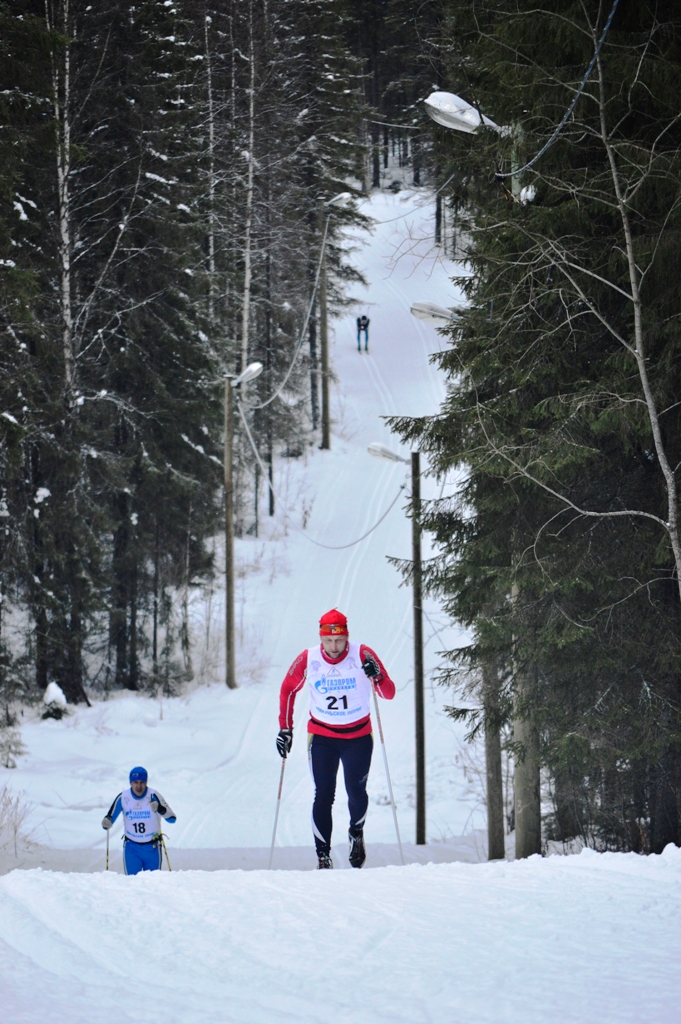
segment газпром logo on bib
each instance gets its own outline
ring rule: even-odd
[[[357,689],[355,677],[345,678],[332,678],[325,676],[321,679],[316,681],[314,685],[315,690],[321,694],[325,694],[332,691]]]

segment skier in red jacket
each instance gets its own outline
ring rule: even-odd
[[[349,860],[353,868],[361,868],[366,858],[363,831],[368,806],[367,783],[373,747],[370,707],[372,685],[381,697],[390,700],[395,696],[395,686],[377,655],[367,645],[350,642],[346,616],[334,608],[321,617],[320,624],[320,644],[301,653],[290,667],[281,686],[277,750],[284,759],[291,749],[293,733],[293,709],[296,695],[306,683],[310,701],[310,716],[308,722],[310,766],[315,785],[312,821],[319,868],[331,868],[332,805],[334,801],[338,768],[342,760],[350,816],[349,839]]]

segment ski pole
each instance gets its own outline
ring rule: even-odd
[[[400,855],[401,863],[403,866],[405,862],[398,823],[395,803],[390,776],[386,749],[381,720],[376,689],[375,685],[372,685],[373,696],[380,739],[383,754],[384,764],[390,800],[392,808],[395,828]]]
[[[165,853],[166,860],[169,872],[172,870],[170,863],[166,845],[164,839],[164,835],[162,832],[160,835],[160,840],[162,849],[162,853]]]
[[[110,830],[107,830],[106,835],[106,865],[105,870],[108,871],[109,869],[109,850]]]
[[[285,768],[286,762],[286,758],[282,758],[282,762],[276,806],[276,807],[272,839],[269,858],[268,870],[272,869],[273,856],[275,844],[278,821],[282,793]]]

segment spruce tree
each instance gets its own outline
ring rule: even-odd
[[[522,3],[510,11],[486,4],[451,8],[451,26],[462,58],[450,67],[448,87],[472,101],[510,131],[455,138],[438,131],[466,203],[472,277],[462,282],[470,300],[440,361],[451,385],[441,418],[395,424],[405,438],[419,438],[441,472],[460,466],[467,470],[456,500],[433,506],[428,522],[447,557],[432,569],[431,586],[442,591],[452,614],[473,626],[475,643],[452,657],[473,666],[472,691],[491,658],[501,666],[504,719],[536,731],[538,749],[529,750],[522,728],[516,731],[515,760],[537,757],[547,772],[556,812],[545,824],[545,837],[653,851],[680,838],[676,796],[681,789],[678,744],[679,603],[673,515],[676,484],[664,468],[680,461],[675,365],[679,340],[676,258],[679,134],[669,83],[679,70],[677,14],[671,5],[624,6],[617,12],[595,70],[562,134],[519,183],[535,187],[535,202],[525,202],[507,178],[495,178],[530,159],[550,137],[579,85],[604,25],[605,12],[597,5],[548,5],[541,13]]]

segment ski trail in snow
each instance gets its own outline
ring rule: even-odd
[[[0,767],[0,782],[25,792],[33,808],[28,822],[58,848],[103,848],[102,816],[114,795],[125,786],[130,765],[143,763],[178,815],[177,825],[168,827],[171,862],[173,848],[269,848],[280,764],[275,748],[280,682],[295,656],[316,642],[318,617],[334,605],[348,613],[352,638],[375,646],[399,688],[395,701],[380,704],[403,839],[413,839],[414,756],[412,594],[385,556],[411,559],[411,524],[407,514],[409,468],[371,458],[367,445],[377,440],[406,455],[380,416],[435,414],[445,391],[442,375],[426,358],[444,345],[432,326],[415,320],[408,311],[413,301],[430,300],[449,308],[464,301],[449,278],[458,268],[446,265],[429,241],[413,241],[429,234],[433,212],[423,191],[424,208],[397,222],[405,204],[392,194],[376,193],[361,208],[378,222],[370,232],[354,232],[352,260],[369,285],[356,287],[356,307],[345,310],[332,331],[331,360],[337,383],[332,386],[332,450],[307,449],[299,459],[276,459],[277,516],[270,520],[264,490],[260,507],[260,537],[238,537],[235,548],[239,570],[237,617],[242,640],[236,656],[240,689],[228,692],[224,684],[224,604],[221,578],[217,577],[210,600],[197,591],[191,601],[195,659],[208,683],[181,700],[164,700],[161,722],[158,702],[123,692],[61,720],[31,721],[21,731],[28,752],[13,772]],[[451,696],[439,689],[427,704],[426,740],[429,837],[433,840],[485,824],[479,795],[455,759],[465,730],[441,711]],[[309,845],[312,789],[307,762],[305,694],[299,694],[296,707],[293,749],[286,770],[278,843],[302,848]],[[379,756],[369,777],[368,844],[394,843],[394,828]],[[352,549],[331,551],[312,546],[303,535],[287,528],[284,501],[289,518],[324,543],[345,543],[361,536],[378,520],[404,478],[408,487],[383,522]],[[437,650],[458,645],[461,633],[446,625],[437,642],[425,647],[426,677],[437,667]],[[357,353],[355,318],[364,308],[370,317],[370,353]],[[335,836],[344,836],[345,795],[340,779],[335,809]],[[439,494],[437,483],[425,475],[421,486],[424,500]],[[435,622],[444,619],[436,603],[428,598],[424,606]],[[223,552],[219,536],[215,541],[218,567]],[[424,537],[424,557],[431,550]]]
[[[365,366],[368,370],[377,391],[382,401],[376,403],[377,411],[380,416],[395,414],[395,405],[392,392],[383,375],[379,367],[370,354],[366,356],[363,356]]]
[[[359,572],[366,552],[364,548],[369,546],[370,538],[353,549],[344,569],[339,590],[339,606],[348,605],[351,601]],[[391,491],[391,478],[386,475],[377,483],[373,493],[371,502],[367,504],[365,520],[367,526],[377,518],[379,509],[384,506]],[[395,507],[394,514],[400,514],[399,509]],[[368,580],[364,586],[370,585]]]
[[[412,302],[405,300],[403,291],[397,287],[395,283],[389,279],[386,284],[394,298],[395,304],[401,306],[405,315],[404,319],[406,324],[408,314],[410,325],[409,335],[418,339],[421,354],[424,361],[428,361],[432,346],[434,332],[432,326],[428,334],[429,336],[427,340],[423,322],[417,320],[411,314],[410,310]],[[431,401],[434,407],[438,407],[444,396],[444,388],[440,378],[431,373],[428,377]]]

